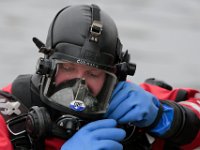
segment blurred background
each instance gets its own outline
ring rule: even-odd
[[[17,75],[21,74],[34,73],[36,64],[38,57],[43,55],[38,53],[38,50],[31,40],[35,36],[45,42],[47,33],[50,23],[57,12],[66,5],[81,4],[90,4],[94,3],[99,5],[104,10],[114,19],[118,27],[120,38],[124,46],[124,50],[128,49],[132,56],[131,60],[137,64],[137,68],[135,76],[128,78],[134,82],[141,83],[147,78],[154,77],[163,80],[175,87],[190,87],[200,89],[200,4],[200,0],[125,0],[50,0],[0,0],[0,56],[0,87],[2,87],[13,81]]]

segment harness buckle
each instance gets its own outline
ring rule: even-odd
[[[23,115],[18,116],[14,118],[10,119],[6,122],[7,124],[8,131],[14,136],[16,136],[26,133],[25,127],[26,117],[27,119],[27,114],[23,114]]]
[[[93,42],[98,42],[98,37],[100,36],[103,29],[103,26],[100,21],[94,20],[92,23],[90,30],[91,36],[90,40],[95,41]]]

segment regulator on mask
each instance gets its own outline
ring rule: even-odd
[[[56,89],[56,90],[50,97],[51,100],[61,105],[69,108],[75,111],[84,111],[85,109],[85,112],[97,112],[100,108],[96,97],[92,96],[92,95],[87,86],[86,83],[85,79],[72,79],[74,80],[70,80],[59,85]]]
[[[57,119],[53,121],[50,116],[48,110],[44,107],[33,106],[29,111],[26,118],[25,123],[25,130],[28,134],[31,139],[36,140],[42,140],[47,136],[55,136],[60,138],[67,139],[71,137],[79,128],[87,123],[88,122],[83,121],[76,117],[71,115],[63,115],[61,116]]]

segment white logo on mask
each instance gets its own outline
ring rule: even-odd
[[[3,115],[12,115],[13,113],[18,115],[22,113],[21,112],[19,109],[20,103],[16,101],[17,102],[11,102],[7,101],[6,103],[6,99],[0,99],[0,110]]]
[[[84,64],[89,66],[98,68],[98,65],[97,65],[93,63],[87,62],[88,61],[78,59],[77,62],[79,64]]]
[[[86,107],[83,101],[77,100],[75,100],[71,102],[69,107],[74,110],[77,111],[83,111]]]

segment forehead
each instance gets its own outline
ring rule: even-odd
[[[62,63],[63,67],[71,67],[79,69],[89,70],[94,71],[103,71],[103,72],[105,71],[94,67],[92,67],[87,65],[74,63],[70,62],[64,62]]]

